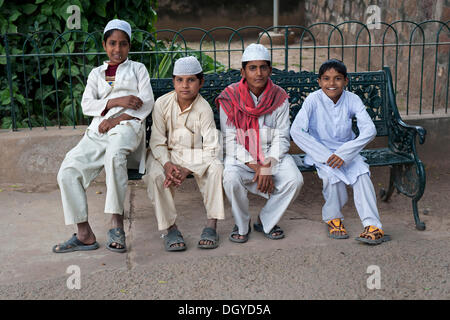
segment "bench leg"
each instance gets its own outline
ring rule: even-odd
[[[393,171],[394,181],[394,185],[400,193],[412,198],[412,203],[413,215],[416,225],[416,229],[421,231],[425,230],[425,223],[420,220],[419,215],[418,206],[418,202],[421,198],[424,192],[426,180],[424,167],[422,163],[419,161],[412,164],[408,164],[394,165]]]
[[[380,189],[380,196],[382,201],[387,202],[390,198],[392,196],[394,189],[395,191],[394,184],[394,179],[395,177],[394,170],[393,166],[390,166],[390,179],[388,189],[387,191],[383,188]]]
[[[414,220],[415,220],[416,228],[417,229],[421,231],[425,230],[426,226],[424,222],[420,221],[418,209],[418,208],[417,204],[418,200],[414,199],[412,201]]]

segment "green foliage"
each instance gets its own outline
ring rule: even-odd
[[[53,30],[59,33],[67,31],[67,20],[73,13],[73,11],[68,10],[69,6],[79,6],[81,15],[81,29],[86,32],[92,32],[98,30],[102,30],[108,21],[112,19],[117,18],[129,21],[133,29],[137,28],[151,32],[156,18],[156,14],[155,9],[157,5],[157,0],[98,0],[94,1],[82,0],[52,0],[0,1],[0,34],[16,32],[27,34],[45,30]]]
[[[130,59],[143,62],[148,68],[151,78],[166,78],[171,76],[174,61],[192,50],[175,43],[170,43],[155,39],[153,27],[156,17],[157,0],[41,0],[12,2],[0,0],[0,78],[0,128],[7,129],[26,127],[62,125],[79,125],[88,124],[89,119],[82,114],[81,101],[87,77],[92,69],[107,59],[102,46],[102,30],[109,20],[116,18],[128,21],[133,29],[131,51],[144,52],[144,54],[130,54]],[[193,52],[201,62],[205,73],[226,70],[224,66],[203,53]],[[69,30],[67,22],[75,12],[67,9],[74,4],[80,8],[80,30]],[[11,104],[4,34],[7,34],[10,59],[10,69],[13,86],[13,110]],[[13,112],[16,120],[13,124]]]
[[[162,41],[158,40],[153,49],[159,53],[151,54],[151,66],[153,66],[150,71],[150,78],[167,78],[171,77],[173,69],[173,62],[179,58],[188,55],[196,56],[200,62],[205,74],[215,72],[225,71],[226,69],[224,65],[217,61],[216,61],[206,54],[194,51],[192,48],[182,46],[176,43],[172,44],[166,44]]]
[[[87,124],[88,120],[82,115],[80,103],[86,78],[92,68],[100,64],[105,58],[101,44],[103,28],[109,20],[116,18],[128,21],[134,30],[142,30],[146,32],[153,32],[156,19],[157,0],[46,0],[8,1],[0,0],[0,79],[0,128],[11,129],[13,125],[10,94],[4,34],[8,34],[8,42],[13,89],[13,105],[17,127],[57,125]],[[75,4],[80,10],[80,30],[69,30],[67,21],[76,12],[67,8]],[[101,52],[102,54],[81,55],[68,57],[62,55],[70,53],[92,53]],[[132,47],[142,40],[142,34],[138,32],[137,36],[133,38]],[[48,55],[39,57],[31,56],[39,53]],[[60,55],[52,58],[51,54]]]

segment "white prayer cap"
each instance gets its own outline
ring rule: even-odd
[[[173,71],[173,75],[176,76],[191,75],[195,75],[200,73],[203,72],[202,68],[199,62],[196,57],[192,56],[188,56],[179,59],[175,62]]]
[[[267,61],[271,61],[271,59],[269,51],[264,46],[260,44],[252,43],[245,49],[243,54],[242,57],[242,62],[261,60]]]
[[[108,31],[113,29],[117,29],[127,33],[131,41],[131,27],[129,23],[123,20],[116,19],[112,19],[114,20],[109,21],[106,26],[104,30],[104,34]]]

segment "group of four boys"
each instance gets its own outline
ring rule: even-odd
[[[59,170],[58,177],[66,225],[77,224],[77,232],[68,240],[53,247],[55,253],[97,249],[99,245],[88,221],[88,208],[85,190],[104,167],[107,185],[105,212],[111,215],[111,228],[108,233],[107,249],[118,252],[126,252],[126,240],[123,221],[124,203],[127,186],[127,167],[133,161],[138,164],[156,215],[159,230],[168,230],[163,242],[167,251],[186,250],[186,244],[176,224],[177,213],[174,201],[174,192],[190,174],[196,179],[207,213],[207,222],[198,242],[198,248],[214,248],[218,246],[217,220],[224,219],[224,192],[230,203],[235,223],[228,240],[242,244],[248,240],[251,229],[248,192],[258,194],[267,200],[252,228],[270,239],[281,239],[286,235],[277,224],[289,206],[296,198],[303,184],[303,178],[289,152],[291,138],[306,153],[305,164],[314,165],[323,183],[323,195],[325,199],[322,215],[330,237],[340,239],[349,237],[343,223],[342,208],[347,201],[346,185],[353,186],[355,206],[365,229],[356,239],[371,244],[378,244],[389,239],[382,229],[368,165],[359,153],[376,135],[376,129],[360,98],[344,88],[348,82],[346,67],[342,62],[334,59],[326,61],[320,68],[318,81],[321,89],[308,95],[291,127],[289,117],[289,98],[285,90],[271,82],[271,57],[267,49],[259,44],[249,44],[242,56],[241,81],[229,85],[215,100],[220,113],[221,132],[216,129],[211,105],[198,93],[204,83],[202,67],[196,58],[191,56],[178,59],[173,67],[173,80],[174,90],[154,100],[148,72],[143,64],[128,59],[132,27],[125,21],[116,19],[109,22],[104,29],[103,46],[109,59],[90,72],[81,102],[83,114],[94,117],[78,145],[68,152]],[[145,118],[151,114],[153,122],[148,153],[145,145]],[[352,131],[352,120],[356,116],[359,133],[357,138]]]

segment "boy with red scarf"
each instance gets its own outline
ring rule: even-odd
[[[289,127],[290,129],[288,95],[282,88],[276,85],[270,80],[271,69],[271,58],[267,49],[259,44],[251,44],[245,50],[242,57],[241,81],[230,85],[215,99],[220,112],[221,129],[224,137],[225,153],[223,180],[223,184],[226,195],[231,204],[235,225],[229,237],[232,242],[245,243],[251,230],[250,224],[249,203],[247,195],[248,191],[268,199],[258,217],[258,221],[253,226],[255,230],[261,232],[269,239],[279,239],[284,238],[284,232],[277,224],[290,204],[297,196],[303,184],[303,178],[292,157],[287,153],[290,146]]]

